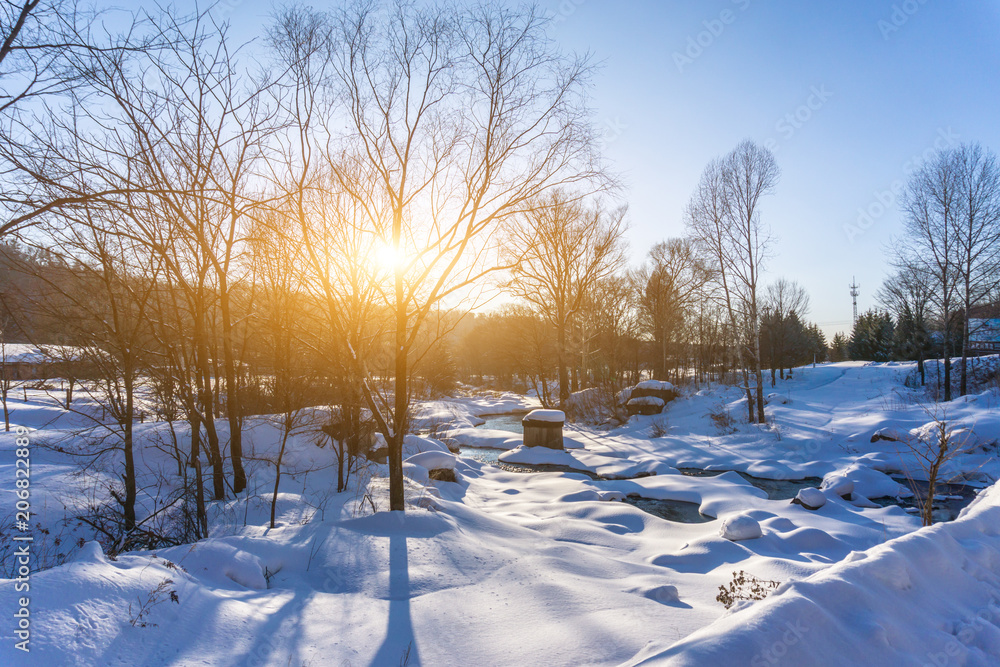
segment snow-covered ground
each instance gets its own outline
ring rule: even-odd
[[[587,472],[522,473],[448,454],[438,441],[414,436],[407,439],[408,513],[373,512],[386,506],[385,468],[376,466],[340,495],[331,490],[332,453],[307,432],[291,439],[277,510],[278,527],[267,528],[277,429],[267,418],[249,420],[248,453],[253,461],[251,493],[212,507],[212,537],[196,543],[107,558],[81,527],[61,520],[89,503],[96,476],[112,474],[110,467],[82,476],[73,455],[32,447],[32,497],[36,535],[49,530],[45,550],[62,549],[70,562],[31,574],[28,594],[12,579],[0,580],[0,615],[9,619],[0,639],[0,664],[151,665],[318,665],[845,664],[995,664],[1000,658],[1000,552],[1000,494],[984,492],[959,520],[921,530],[919,518],[897,506],[877,507],[869,498],[910,493],[892,477],[921,476],[908,449],[897,441],[872,437],[916,438],[935,417],[965,428],[969,451],[950,464],[944,476],[986,487],[1000,476],[995,443],[1000,434],[1000,394],[988,391],[935,407],[903,382],[913,365],[842,363],[801,369],[770,392],[767,426],[741,423],[746,407],[735,388],[688,390],[657,417],[637,417],[611,431],[567,425],[565,451],[523,448],[516,434],[475,430],[483,415],[527,411],[538,403],[508,394],[423,403],[415,411],[414,427],[464,445],[497,447],[507,463],[554,464]],[[822,507],[814,511],[784,499],[774,499],[737,472],[777,480],[825,477]],[[30,438],[72,446],[68,428],[81,426],[73,415],[15,405],[15,423],[45,427]],[[715,596],[739,571],[782,584],[770,598],[725,610]],[[668,522],[621,500],[630,495],[697,504],[708,522]],[[165,424],[144,424],[139,428],[143,469],[170,470],[168,454],[151,443],[169,441]],[[1,437],[0,501],[14,513],[13,434]],[[11,615],[23,595],[30,595],[31,654],[15,650]],[[430,467],[454,467],[457,483],[427,479]],[[686,468],[733,471],[711,477],[680,474]]]

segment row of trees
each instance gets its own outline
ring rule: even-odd
[[[968,392],[968,361],[973,331],[969,328],[977,309],[1000,302],[1000,166],[992,152],[978,144],[964,144],[940,152],[921,166],[911,177],[903,197],[906,233],[892,248],[890,260],[896,271],[885,283],[878,295],[882,306],[895,316],[904,356],[922,361],[930,347],[932,334],[937,340],[935,348],[944,359],[944,401],[953,398],[952,357],[960,356],[958,391],[961,396]]]
[[[73,320],[65,342],[91,350],[107,367],[105,401],[116,408],[124,460],[122,501],[128,530],[136,525],[132,434],[138,383],[153,382],[167,411],[174,409],[192,428],[187,461],[197,467],[203,445],[210,458],[214,498],[243,492],[247,484],[241,420],[257,406],[291,411],[317,397],[302,387],[326,387],[324,398],[356,425],[365,409],[389,444],[390,509],[403,510],[402,446],[414,374],[434,341],[455,324],[447,309],[460,298],[469,304],[485,278],[521,259],[531,248],[503,241],[528,232],[534,218],[565,203],[601,208],[596,196],[613,185],[601,162],[586,100],[589,61],[564,54],[547,38],[545,20],[532,8],[358,2],[327,12],[297,6],[279,11],[253,58],[232,43],[210,12],[182,15],[171,9],[137,15],[123,35],[95,42],[87,22],[59,3],[4,6],[12,16],[1,61],[8,90],[40,68],[60,86],[24,80],[26,92],[3,108],[4,231],[18,230],[25,246],[53,248],[55,268],[38,279],[45,288],[28,298]],[[507,247],[519,247],[518,257],[504,259]]]
[[[782,278],[765,287],[760,277],[772,243],[760,216],[759,202],[777,183],[777,167],[770,152],[751,142],[743,142],[730,154],[709,164],[687,211],[689,235],[654,244],[643,267],[625,271],[622,243],[624,211],[588,208],[566,198],[556,198],[530,216],[531,225],[521,230],[506,253],[512,276],[502,285],[518,302],[482,319],[456,339],[461,366],[466,375],[524,379],[547,404],[564,404],[572,391],[595,386],[618,389],[647,375],[679,382],[742,378],[750,421],[763,420],[763,368],[770,368],[772,386],[787,368],[826,358],[826,341],[817,327],[805,324],[809,298],[801,287]]]

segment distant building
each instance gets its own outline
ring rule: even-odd
[[[971,354],[993,354],[1000,353],[1000,304],[992,304],[970,309],[969,314],[969,350]]]
[[[66,346],[36,346],[28,344],[7,343],[0,346],[0,375],[14,381],[36,380],[66,377],[84,377],[86,365],[77,349]]]

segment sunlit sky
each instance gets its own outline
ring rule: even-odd
[[[593,103],[611,164],[623,175],[630,209],[629,247],[634,262],[639,264],[654,241],[684,234],[683,210],[707,161],[732,149],[743,138],[770,143],[783,173],[775,193],[763,203],[762,213],[775,238],[767,279],[783,276],[801,283],[811,295],[811,318],[829,335],[850,328],[852,276],[861,285],[860,311],[875,305],[874,293],[887,272],[886,255],[890,239],[902,232],[902,218],[891,189],[903,183],[917,158],[938,146],[974,140],[1000,150],[1000,5],[990,2],[946,2],[942,0],[834,0],[805,2],[749,0],[678,1],[540,0],[539,5],[553,17],[552,35],[569,51],[590,51],[601,67],[594,79]],[[241,35],[259,32],[273,6],[268,2],[228,0],[221,8]]]

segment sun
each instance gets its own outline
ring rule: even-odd
[[[374,257],[374,263],[379,269],[387,271],[392,271],[404,265],[406,260],[406,255],[403,250],[387,243],[379,243],[375,250]]]

